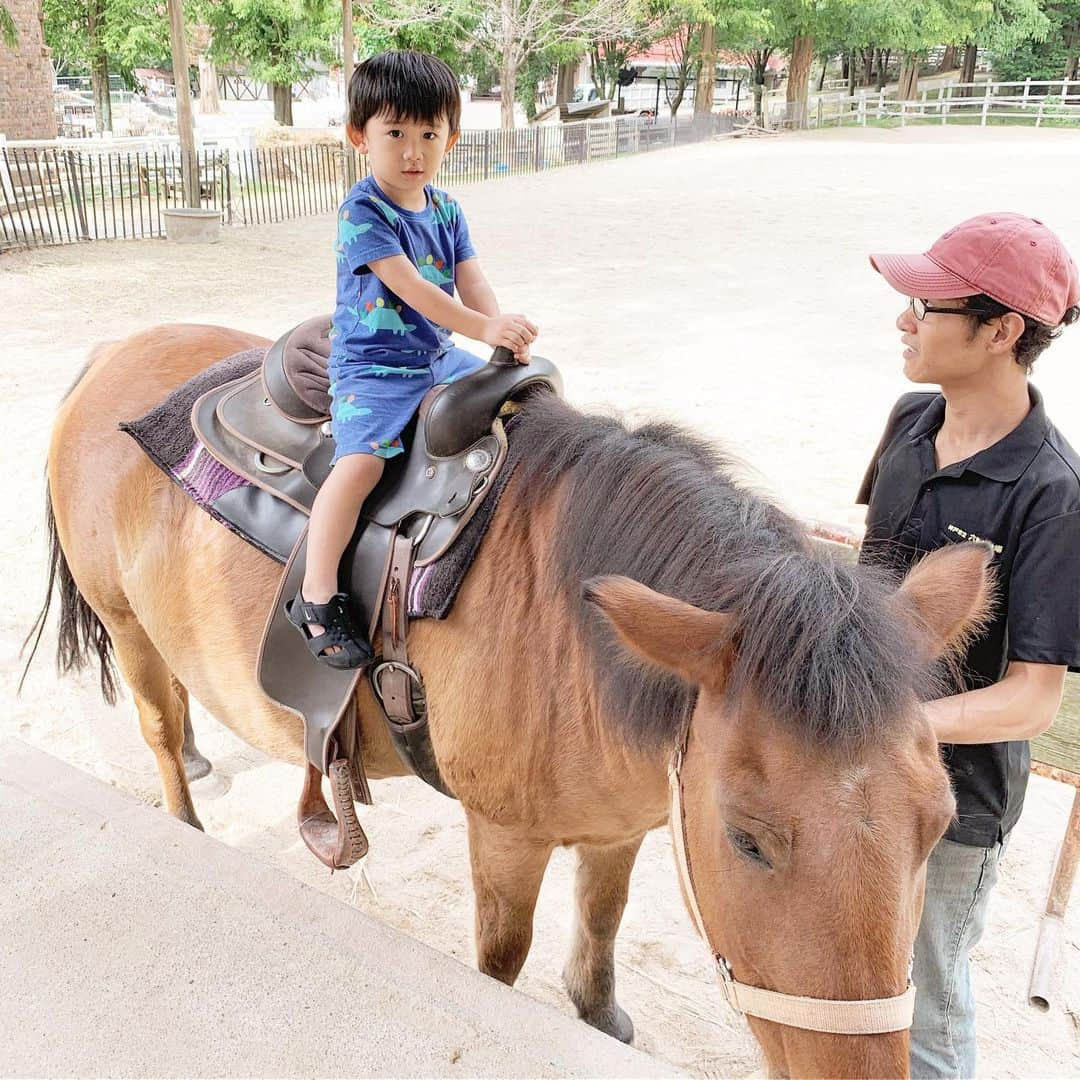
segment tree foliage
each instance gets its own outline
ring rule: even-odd
[[[112,68],[120,73],[129,85],[133,85],[133,70],[137,67],[170,67],[170,53],[167,10],[163,2],[148,6],[138,0],[98,0],[100,45],[108,57]],[[86,71],[92,62],[92,42],[89,30],[90,6],[88,0],[43,0],[45,40],[63,70]]]
[[[310,77],[313,72],[312,61],[317,59],[328,63],[336,58],[336,44],[341,34],[341,9],[336,0],[214,0],[200,4],[200,15],[213,32],[210,54],[216,64],[232,63],[244,66],[254,78],[273,85],[286,86]]]

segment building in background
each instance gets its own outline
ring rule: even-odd
[[[18,36],[18,42],[14,52],[0,41],[0,134],[10,140],[33,139],[54,139],[57,134],[57,123],[54,108],[54,74],[50,58],[51,53],[44,41],[41,0],[3,0],[14,21]]]

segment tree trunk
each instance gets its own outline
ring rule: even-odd
[[[220,114],[221,108],[218,87],[218,79],[216,66],[204,52],[197,58],[199,73],[200,94],[199,99],[200,113],[205,114]]]
[[[343,78],[345,86],[346,120],[348,119],[348,90],[354,68],[355,58],[355,39],[352,0],[342,0],[343,40]],[[351,189],[357,180],[356,157],[354,148],[346,137],[344,144],[344,169],[347,186]]]
[[[955,45],[948,45],[945,49],[942,59],[939,65],[938,72],[943,73],[954,70],[957,66],[956,59],[957,50]]]
[[[293,126],[292,99],[292,84],[276,84],[271,84],[273,100],[275,122],[287,126]]]
[[[961,82],[966,84],[974,82],[978,48],[976,44],[968,43],[965,46],[964,58],[961,73]],[[961,90],[961,96],[967,97],[971,96],[972,92],[971,87]]]
[[[887,81],[889,63],[891,58],[891,50],[879,50],[878,55],[878,61],[876,87],[879,91],[885,88]]]
[[[576,75],[577,61],[559,63],[557,70],[556,85],[556,104],[562,105],[570,101],[574,88]]]
[[[515,125],[514,109],[516,80],[519,62],[514,56],[510,48],[505,48],[501,73],[500,126],[504,129],[513,129]]]
[[[854,97],[856,89],[859,65],[859,59],[856,51],[852,50],[849,57],[847,80],[848,97]]]
[[[1068,81],[1074,81],[1080,79],[1080,54],[1072,53],[1067,58],[1063,78]]]
[[[113,127],[109,86],[109,70],[108,57],[101,39],[105,23],[105,0],[90,0],[87,10],[91,68],[91,84],[95,113],[95,128],[98,133],[111,132]]]
[[[169,29],[177,114],[177,124],[181,153],[181,167],[186,208],[197,208],[201,206],[200,181],[196,154],[189,82],[189,65],[184,23],[183,0],[168,0]]]
[[[786,92],[787,112],[787,122],[790,127],[804,129],[808,127],[808,103],[810,68],[813,55],[814,37],[805,35],[795,35],[790,52],[789,73]]]
[[[708,22],[701,24],[701,57],[698,71],[694,105],[694,120],[711,115],[712,111],[715,82],[716,52],[715,35],[715,27],[713,23]]]
[[[823,62],[817,88],[819,92],[823,92],[828,65],[827,57]],[[846,55],[842,64],[842,77],[847,80],[848,74],[848,61]]]
[[[868,86],[873,82],[874,76],[874,64],[878,54],[878,50],[872,47],[863,51],[863,71],[861,81],[862,86]]]
[[[752,54],[751,75],[754,100],[754,121],[760,127],[765,127],[764,104],[764,98],[765,80],[769,56],[769,51],[761,50]]]
[[[920,64],[918,56],[913,54],[902,54],[898,82],[897,97],[901,100],[912,100],[917,96]]]

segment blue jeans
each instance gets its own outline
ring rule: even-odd
[[[924,909],[914,948],[913,981],[917,989],[914,1020],[911,1032],[911,1074],[913,1078],[974,1077],[976,1065],[975,1007],[970,980],[970,952],[982,937],[990,893],[997,880],[998,864],[1005,845],[999,844],[986,848],[965,845],[942,839],[929,856]]]

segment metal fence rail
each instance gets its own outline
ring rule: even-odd
[[[0,148],[0,251],[15,247],[62,244],[101,239],[149,238],[165,236],[163,210],[183,205],[182,160],[179,148],[151,150],[96,149],[82,144],[75,146],[56,144]],[[435,179],[436,185],[449,187],[624,156],[700,139],[734,123],[732,117],[716,116],[706,125],[627,117],[509,130],[465,130]],[[263,224],[334,211],[347,191],[347,155],[355,152],[336,143],[251,149],[203,149],[196,154],[202,208],[219,210],[225,225]],[[356,177],[367,174],[367,159],[357,154],[354,163]]]

